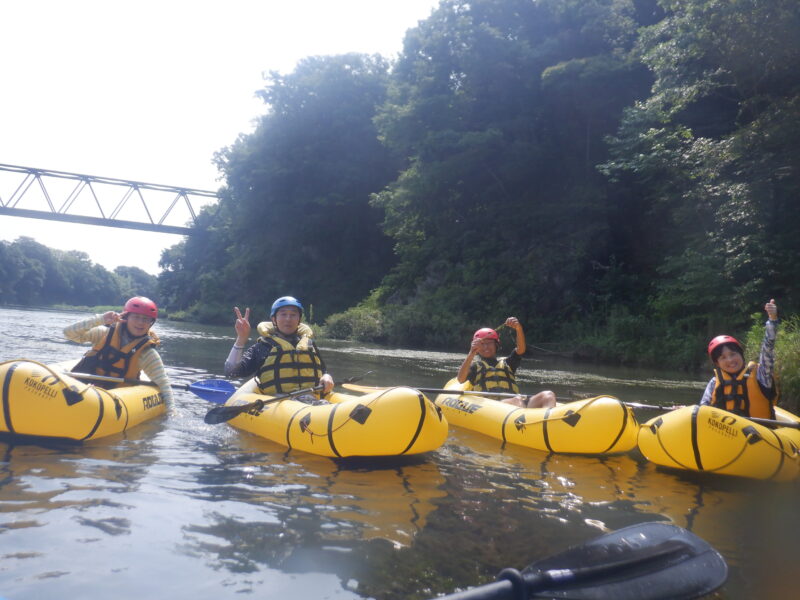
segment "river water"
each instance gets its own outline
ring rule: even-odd
[[[206,425],[202,418],[211,405],[188,392],[177,390],[166,416],[116,436],[76,445],[0,440],[0,597],[12,600],[51,598],[289,599],[420,599],[489,581],[504,567],[518,568],[611,530],[648,521],[669,521],[699,535],[722,553],[732,570],[727,584],[713,597],[731,599],[796,597],[793,571],[800,548],[799,485],[692,476],[658,470],[636,453],[604,458],[545,454],[453,428],[441,449],[418,458],[386,461],[339,462],[294,451],[224,425]],[[564,361],[525,358],[518,374],[523,392],[550,388],[559,396],[607,394],[642,403],[693,403],[701,395],[705,377],[689,378],[684,374],[593,367]],[[411,351],[320,339],[319,345],[335,379],[375,372],[362,381],[367,385],[439,387],[456,372],[463,354]],[[0,309],[0,362],[17,358],[54,362],[79,357],[85,349],[62,339],[61,329],[87,315],[75,312]],[[175,382],[220,377],[234,328],[160,322],[155,326],[162,340],[162,356]],[[640,412],[641,422],[654,415]]]

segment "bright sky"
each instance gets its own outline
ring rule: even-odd
[[[273,70],[289,73],[301,57],[352,52],[378,53],[393,59],[401,49],[405,31],[429,16],[439,0],[139,0],[135,2],[100,0],[1,0],[0,11],[0,163],[208,190],[219,188],[218,174],[211,162],[214,152],[232,143],[240,133],[252,132],[252,120],[267,109],[253,94],[265,85],[261,74]],[[0,215],[0,239],[13,240],[24,234],[51,248],[86,251],[92,260],[110,269],[120,265],[137,266],[156,275],[161,250],[181,241],[180,236]],[[0,196],[6,201],[22,178],[15,183],[0,178]],[[21,201],[17,208],[38,208]]]

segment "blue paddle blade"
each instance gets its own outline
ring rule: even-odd
[[[195,382],[189,385],[189,390],[201,398],[208,401],[219,404],[224,404],[237,389],[231,382],[221,379],[211,379]]]

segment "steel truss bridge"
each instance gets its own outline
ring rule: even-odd
[[[0,215],[4,215],[186,235],[193,235],[196,216],[193,200],[196,204],[217,198],[216,192],[43,169],[4,164],[0,164]],[[167,224],[168,217],[172,223],[177,220],[184,226]],[[8,193],[5,188],[5,183],[10,183]]]

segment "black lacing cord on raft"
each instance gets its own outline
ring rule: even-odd
[[[305,428],[305,432],[310,434],[312,437],[325,437],[336,432],[352,420],[354,420],[352,414],[335,428],[331,428],[328,432],[320,434],[313,431],[306,425]],[[390,388],[383,391],[377,396],[372,399],[368,402],[359,405],[368,407],[375,402],[377,402],[384,394],[396,388]],[[334,404],[333,407],[338,406],[338,404]]]

